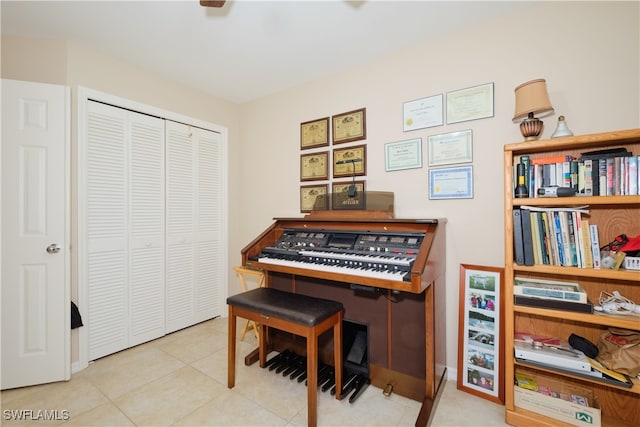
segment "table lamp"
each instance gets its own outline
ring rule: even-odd
[[[526,141],[538,139],[543,130],[543,122],[538,118],[547,116],[554,112],[547,93],[546,82],[544,79],[535,79],[522,84],[515,88],[516,105],[513,120],[515,122],[522,120],[520,124],[520,130]]]

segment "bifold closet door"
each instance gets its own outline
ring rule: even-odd
[[[221,177],[220,169],[221,155],[219,135],[218,133],[166,120],[166,297],[167,333],[177,330],[222,314],[221,304],[223,285],[222,280],[224,266],[220,265],[223,243],[221,237]]]
[[[163,335],[165,327],[164,276],[164,122],[160,119],[88,100],[84,144],[80,151],[79,192],[81,223],[79,236],[83,241],[85,250],[79,256],[81,285],[87,288],[87,300],[85,325],[87,329],[89,361]]]

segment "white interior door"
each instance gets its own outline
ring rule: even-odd
[[[2,337],[1,388],[5,389],[70,379],[70,298],[69,259],[69,100],[70,93],[67,87],[2,79],[2,281],[1,285],[2,307]]]

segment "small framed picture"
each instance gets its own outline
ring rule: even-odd
[[[504,359],[502,355],[503,339],[502,323],[504,318],[502,308],[503,282],[504,268],[460,264],[458,360],[457,388],[461,390],[498,403],[504,403],[504,379],[502,374]]]
[[[354,176],[361,176],[366,175],[366,145],[353,146],[353,147],[337,149],[333,149],[333,178],[349,177]]]
[[[310,212],[314,210],[324,210],[328,209],[328,184],[324,184],[320,185],[308,185],[300,187],[300,212]]]
[[[325,146],[329,146],[329,117],[301,123],[300,128],[300,139],[301,149],[306,149]]]
[[[300,160],[300,169],[301,181],[306,181],[323,180],[328,179],[328,159],[329,151],[319,152],[321,153],[305,154],[301,155]]]
[[[366,139],[366,111],[365,107],[360,109],[351,111],[337,115],[332,116],[332,127],[333,143],[336,144],[362,140]]]

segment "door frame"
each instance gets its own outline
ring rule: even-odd
[[[86,217],[81,212],[86,201],[83,197],[85,191],[81,188],[85,184],[83,166],[86,161],[86,142],[82,140],[86,130],[87,108],[87,102],[91,100],[149,115],[177,122],[215,132],[220,134],[222,160],[220,170],[222,181],[227,184],[221,187],[221,198],[222,202],[221,215],[221,237],[227,248],[229,243],[228,230],[228,184],[229,180],[228,167],[228,129],[225,127],[127,99],[119,97],[82,86],[78,86],[77,103],[77,158],[75,167],[76,173],[76,202],[77,228],[76,242],[77,282],[78,302],[87,308],[88,302],[87,286],[80,279],[86,277],[86,262],[80,257],[86,257],[87,252],[85,231],[86,227]],[[89,361],[88,337],[87,328],[80,328],[78,336],[78,359],[73,365],[73,373],[77,372],[88,367]],[[223,286],[221,294],[221,306],[224,306],[228,293],[228,286]],[[224,250],[221,261],[222,265],[228,266],[228,251]],[[228,283],[228,268],[221,271],[223,283]]]

